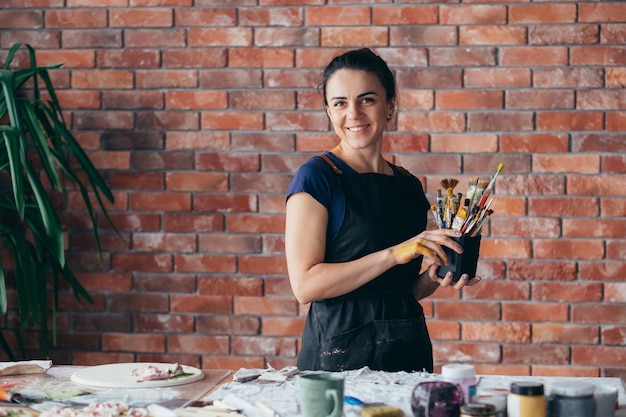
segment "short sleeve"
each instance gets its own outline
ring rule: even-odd
[[[327,163],[318,157],[313,157],[303,164],[295,173],[288,189],[286,199],[295,193],[304,192],[309,194],[318,202],[328,209],[330,209],[333,197],[338,186],[335,174]]]

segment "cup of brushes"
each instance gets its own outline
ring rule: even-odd
[[[436,203],[430,207],[439,229],[452,229],[462,232],[461,236],[451,238],[462,246],[464,251],[460,254],[445,246],[443,248],[448,258],[449,264],[438,266],[437,275],[443,279],[449,270],[454,274],[453,282],[458,281],[465,272],[470,278],[475,276],[478,262],[481,237],[481,233],[493,213],[491,206],[495,196],[494,189],[497,177],[504,167],[504,163],[500,163],[495,174],[490,181],[480,180],[477,176],[470,179],[465,196],[460,193],[454,195],[454,189],[459,181],[455,179],[445,179],[441,181],[445,194],[439,188]]]

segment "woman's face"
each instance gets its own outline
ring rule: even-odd
[[[387,121],[394,109],[393,103],[386,100],[386,92],[377,76],[367,71],[342,69],[336,72],[329,78],[326,84],[326,93],[328,106],[326,110],[335,131],[341,139],[353,148],[360,149],[368,147],[381,141]]]

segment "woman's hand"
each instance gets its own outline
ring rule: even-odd
[[[458,231],[447,229],[439,229],[437,230],[427,230],[404,242],[391,248],[393,257],[397,264],[404,264],[421,255],[423,255],[428,265],[448,265],[449,261],[442,246],[445,246],[459,253],[463,252],[462,246],[449,237],[458,237],[462,234]]]

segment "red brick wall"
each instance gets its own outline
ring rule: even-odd
[[[116,203],[109,209],[124,240],[105,229],[103,266],[94,252],[83,211],[72,195],[64,219],[69,228],[70,261],[95,299],[95,304],[77,306],[68,293],[62,298],[56,361],[80,364],[126,361],[174,361],[210,368],[281,366],[294,363],[305,311],[290,294],[283,252],[284,194],[293,171],[310,156],[336,143],[315,88],[323,65],[346,48],[369,46],[381,54],[395,70],[401,92],[398,118],[384,145],[387,156],[422,178],[431,201],[442,178],[455,177],[465,186],[471,176],[489,177],[501,161],[507,165],[498,183],[494,219],[482,245],[479,271],[485,282],[460,293],[443,289],[425,303],[437,364],[468,360],[483,373],[598,376],[626,376],[626,219],[626,89],[626,3],[605,1],[429,3],[415,0],[101,0],[5,0],[0,16],[2,58],[14,42],[28,42],[38,49],[39,63],[66,62],[52,76],[74,131],[115,191]]]

